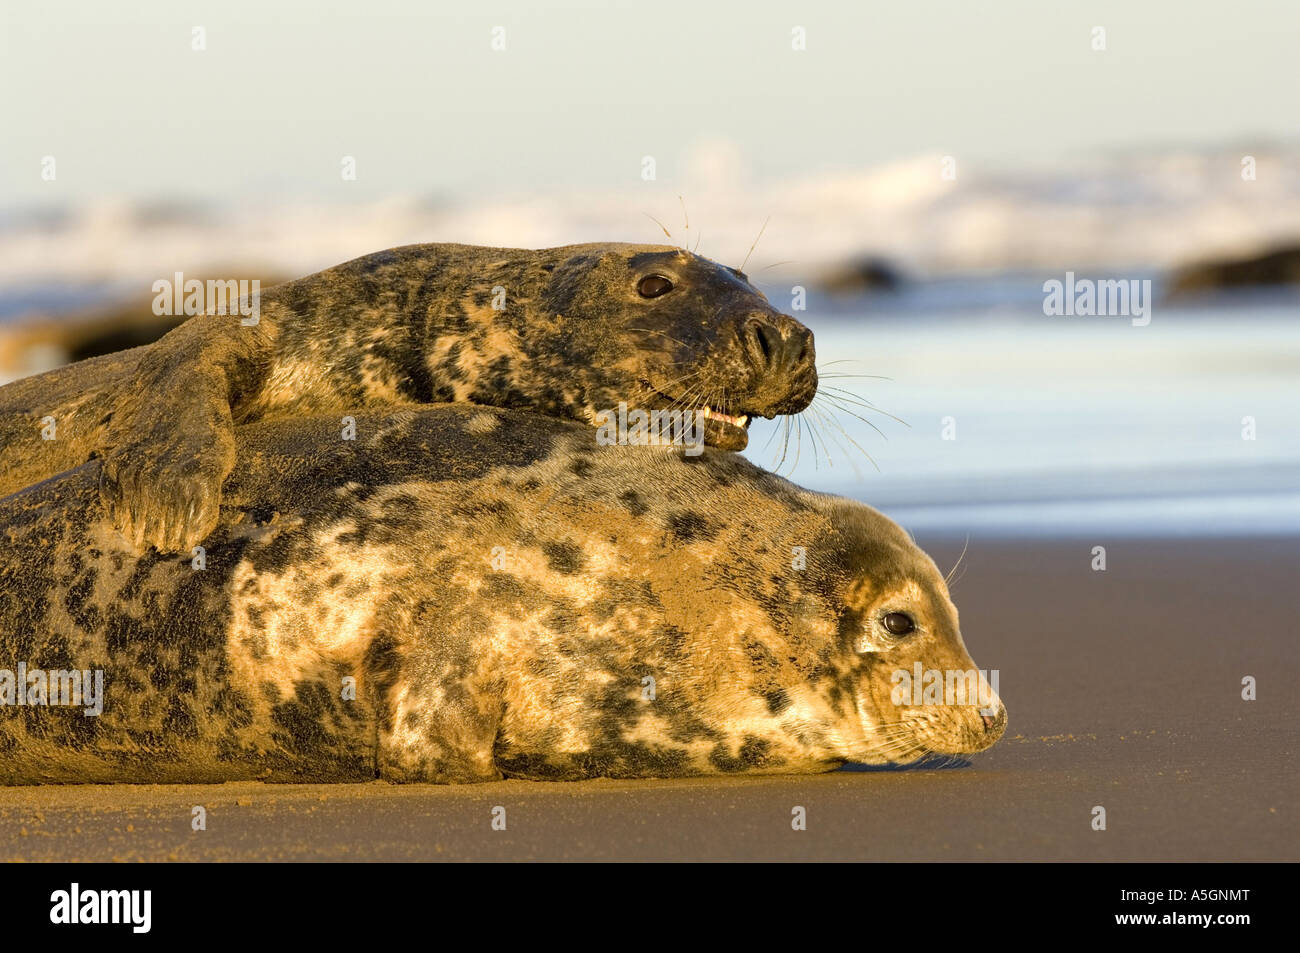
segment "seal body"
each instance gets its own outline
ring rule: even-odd
[[[723,449],[744,449],[749,418],[797,412],[809,404],[817,385],[811,334],[794,319],[777,311],[739,272],[674,247],[599,243],[533,251],[439,244],[407,246],[376,253],[261,292],[256,316],[198,314],[155,343],[72,365],[0,387],[0,494],[11,493],[96,457],[103,459],[101,494],[115,523],[138,548],[151,544],[164,551],[184,550],[208,534],[217,521],[221,484],[235,463],[235,425],[310,413],[354,414],[377,405],[455,401],[524,409],[584,421],[624,403],[642,409],[710,410],[704,441]]]
[[[1006,713],[996,696],[954,705],[899,707],[894,693],[897,670],[973,670],[941,574],[898,526],[862,504],[805,490],[713,448],[692,459],[669,447],[598,447],[589,426],[515,411],[449,405],[359,417],[356,441],[341,441],[332,418],[269,422],[240,429],[239,463],[227,485],[220,524],[196,560],[132,552],[104,517],[95,462],[0,501],[0,669],[103,673],[102,712],[51,703],[0,706],[0,779],[8,783],[214,781],[232,779],[465,782],[510,777],[549,779],[825,771],[847,761],[880,763],[983,750],[1002,733]],[[907,635],[888,629],[901,613],[915,624]]]

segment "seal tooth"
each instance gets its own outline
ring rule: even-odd
[[[737,417],[729,415],[705,406],[699,411],[699,415],[705,419],[716,419],[738,427],[744,427],[748,421],[748,416],[743,416]]]

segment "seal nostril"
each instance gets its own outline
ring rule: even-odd
[[[766,325],[759,325],[757,329],[757,335],[760,347],[764,358],[766,362],[771,363],[773,354],[776,348],[779,347],[779,341],[774,340],[775,330]]]
[[[746,344],[752,358],[760,367],[769,368],[773,366],[775,362],[774,357],[782,343],[778,333],[775,329],[762,320],[752,319],[746,326]]]
[[[784,350],[786,369],[792,373],[799,372],[811,366],[814,360],[813,333],[793,319],[786,318],[787,323],[784,327]]]

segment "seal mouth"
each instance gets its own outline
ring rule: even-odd
[[[742,409],[735,413],[729,412],[732,408],[723,409],[709,405],[699,405],[692,407],[683,407],[680,398],[675,398],[655,388],[649,381],[641,380],[641,385],[651,393],[659,406],[647,406],[649,410],[680,409],[684,412],[694,414],[698,420],[703,420],[703,436],[705,445],[728,451],[740,451],[746,449],[748,442],[748,429],[753,419],[760,414]]]
[[[738,451],[745,449],[748,443],[748,428],[753,415],[747,414],[731,415],[707,406],[694,411],[704,422],[704,439],[706,445],[726,450]]]
[[[747,429],[750,421],[750,416],[746,414],[736,416],[732,416],[716,410],[708,406],[706,406],[696,412],[706,419],[716,419],[737,428]]]

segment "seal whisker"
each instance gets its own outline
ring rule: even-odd
[[[656,387],[647,381],[641,381],[639,382],[643,389],[650,393],[658,394],[666,397],[670,397],[667,391],[686,381],[698,376],[701,371],[697,370],[681,375],[674,379],[658,387]]]
[[[825,394],[820,394],[816,396],[823,398],[833,408],[838,411],[851,415],[865,424],[872,429],[880,436],[887,441],[888,437],[876,424],[857,413],[853,410],[836,401],[836,399],[833,395]]]
[[[676,338],[669,335],[664,332],[653,329],[628,327],[626,330],[634,332],[641,332],[653,334],[658,334],[669,339],[683,347],[690,347]]]
[[[906,421],[884,410],[862,394],[843,386],[832,385],[824,382],[832,380],[848,381],[853,380],[880,380],[894,382],[894,378],[885,375],[855,374],[837,372],[827,373],[820,364],[818,370],[818,396],[832,397],[843,403],[848,404],[886,416],[905,426],[911,426]]]
[[[658,388],[646,381],[638,381],[645,398],[663,398],[669,401],[667,411],[671,413],[676,410],[684,403],[684,399],[694,389],[694,385],[677,397],[673,397],[667,392],[682,383],[698,377],[701,372],[697,370],[682,375]]]
[[[767,440],[764,444],[762,449],[765,450],[772,444],[772,442],[776,437],[778,430],[774,428],[769,433]],[[789,423],[789,416],[783,416],[782,421],[783,427],[788,431]]]
[[[838,373],[827,373],[819,367],[818,372],[819,379],[866,379],[883,380],[892,382],[896,379],[882,375],[850,374]]]
[[[759,232],[751,246],[742,263],[737,270],[743,273],[746,264],[754,249],[764,233],[767,225],[770,221],[770,214],[765,220]]]
[[[863,364],[863,361],[856,359],[837,359],[831,361],[819,362],[817,366],[820,375],[825,369],[846,363]],[[826,376],[856,377],[861,377],[893,381],[896,379],[883,375],[851,374],[847,374],[838,371]]]
[[[792,470],[797,467],[801,454],[803,423],[801,416],[795,416],[795,436],[796,440],[795,453],[795,457],[792,466]]]
[[[822,424],[826,421],[823,413],[810,405],[806,412],[812,415],[809,421],[811,432],[816,434],[821,442],[822,453],[826,456],[828,467],[833,469],[833,460],[830,454],[828,444],[828,438],[834,435],[828,435],[822,428]],[[838,450],[845,451],[836,439],[835,444]],[[853,465],[855,475],[859,475],[855,465]]]
[[[851,436],[834,415],[834,411],[829,409],[821,409],[816,412],[825,414],[830,423],[837,428],[848,442],[865,456],[877,471],[881,472],[880,467],[869,452]],[[852,461],[852,457],[846,453],[846,457]],[[813,410],[814,406],[810,406],[809,410]],[[857,475],[856,466],[854,469]]]
[[[673,399],[669,407],[670,411],[679,409],[684,410],[692,409],[693,404],[689,402],[698,394],[703,393],[704,382],[701,380],[697,380],[684,391],[676,398]]]
[[[961,565],[968,548],[970,537],[967,533],[963,548],[956,562],[948,574],[944,577],[945,581],[945,585],[951,586],[951,582],[953,575]]]
[[[648,213],[643,212],[642,214],[654,221],[663,231],[666,237],[668,237],[670,241],[675,241],[666,227],[656,218]]]
[[[826,390],[828,399],[833,395],[840,401],[856,405],[888,417],[905,426],[911,426],[907,422],[898,417],[883,410],[870,401],[852,392],[842,388],[831,386],[819,389],[819,393]]]
[[[856,476],[861,475],[846,449],[827,425],[827,419],[825,413],[821,410],[810,407],[806,410],[813,415],[810,423],[815,431],[820,442],[825,456],[828,468],[833,469],[834,461],[831,451],[832,443],[835,450],[843,454],[845,459],[849,461],[851,468]]]
[[[784,464],[789,452],[791,438],[795,437],[797,447],[798,435],[798,421],[797,417],[787,417],[784,433],[784,442],[780,464]],[[793,471],[793,462],[791,468]]]
[[[818,396],[823,398],[838,410],[854,417],[873,429],[884,439],[888,440],[887,435],[874,423],[848,407],[839,402],[840,399],[830,394],[822,394],[820,392]]]
[[[788,453],[792,417],[787,415],[782,418],[782,445],[780,453],[780,459],[778,460],[776,454],[773,454],[771,468],[774,472],[779,473]],[[778,431],[773,428],[764,447],[765,451],[776,437]]]
[[[793,432],[795,422],[793,417],[786,417],[784,421],[783,434],[783,444],[780,464],[784,464],[789,450],[790,440]]]

